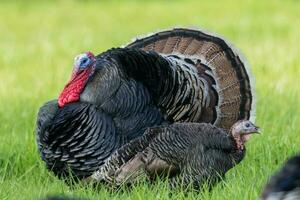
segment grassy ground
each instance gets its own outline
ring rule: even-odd
[[[42,103],[57,96],[70,75],[73,59],[76,54],[88,50],[99,53],[109,48],[119,46],[127,42],[134,36],[161,29],[177,26],[197,26],[205,28],[225,36],[243,51],[251,64],[257,85],[257,122],[263,129],[263,135],[257,136],[247,144],[248,150],[245,160],[227,174],[225,182],[220,184],[211,192],[189,193],[187,199],[256,199],[270,174],[280,167],[282,162],[291,155],[300,151],[300,132],[298,127],[300,123],[300,90],[299,86],[300,66],[299,48],[300,24],[299,16],[300,2],[295,0],[287,1],[214,1],[207,0],[200,3],[196,1],[165,1],[161,2],[157,1],[103,2],[104,3],[63,1],[59,3],[49,2],[19,3],[4,2],[0,3],[0,193],[0,199],[36,199],[47,194],[64,194],[95,199],[185,199],[181,191],[170,191],[162,181],[153,187],[144,182],[129,191],[125,189],[114,193],[103,187],[97,190],[79,185],[70,188],[63,182],[54,177],[46,170],[37,153],[34,129],[37,110]]]

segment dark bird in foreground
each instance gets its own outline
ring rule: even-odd
[[[271,177],[270,181],[268,183],[265,187],[262,193],[261,198],[263,200],[299,200],[300,198],[300,156],[294,156],[288,160],[281,170]]]
[[[87,200],[89,199],[85,199],[72,197],[61,195],[57,195],[53,196],[55,195],[51,196],[50,195],[46,197],[39,200]]]
[[[254,110],[253,84],[250,79],[246,64],[242,60],[240,54],[221,38],[197,30],[181,29],[176,29],[157,33],[145,38],[137,40],[123,48],[111,49],[96,56],[89,52],[79,55],[75,60],[73,72],[70,80],[66,85],[57,100],[53,100],[45,104],[40,108],[37,118],[37,142],[40,153],[48,168],[58,176],[65,175],[71,172],[80,178],[88,177],[101,166],[109,156],[122,146],[132,140],[141,136],[148,127],[177,122],[206,122],[228,130],[237,121],[243,119],[249,119]]]
[[[244,158],[245,152],[245,148],[244,143],[249,139],[251,134],[255,133],[259,133],[259,129],[254,124],[247,120],[242,120],[235,123],[232,127],[229,134],[224,130],[207,123],[177,123],[170,125],[154,127],[148,129],[143,136],[130,142],[122,147],[113,154],[100,169],[91,176],[88,180],[103,181],[117,185],[134,182],[145,174],[153,178],[157,175],[169,176],[172,186],[179,185],[187,186],[191,184],[196,187],[201,186],[204,182],[212,186],[224,177],[225,173],[237,164]]]

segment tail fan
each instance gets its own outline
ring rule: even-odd
[[[154,51],[162,55],[171,56],[179,56],[184,58],[187,63],[189,59],[196,60],[195,66],[198,71],[198,75],[205,79],[210,86],[208,97],[210,101],[202,111],[199,122],[210,122],[217,126],[228,129],[238,120],[243,119],[249,119],[253,121],[255,113],[254,82],[251,78],[247,62],[242,57],[240,53],[223,39],[217,36],[202,31],[182,28],[174,28],[176,29],[159,32],[143,38],[137,39],[125,47],[140,49],[147,51]]]

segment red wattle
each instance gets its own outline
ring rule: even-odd
[[[82,71],[73,73],[71,79],[66,85],[60,95],[58,99],[58,103],[59,107],[62,107],[67,104],[72,102],[76,102],[80,99],[80,95],[83,90],[84,89],[92,69],[89,69],[89,68]]]

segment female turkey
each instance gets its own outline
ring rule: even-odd
[[[254,111],[253,84],[250,80],[246,64],[241,59],[240,55],[226,43],[223,39],[200,31],[187,29],[174,29],[157,33],[145,38],[137,40],[123,48],[111,49],[96,56],[89,52],[78,56],[75,60],[72,76],[57,100],[50,101],[41,107],[37,119],[37,140],[40,153],[48,168],[58,175],[62,175],[70,171],[79,177],[85,177],[90,175],[117,149],[128,142],[142,135],[147,127],[176,122],[204,122],[213,124],[218,127],[228,129],[237,121],[241,119],[249,119]]]
[[[86,180],[103,181],[116,185],[135,182],[145,175],[153,179],[158,175],[169,176],[172,186],[187,186],[191,184],[196,187],[198,187],[207,182],[211,187],[224,177],[225,173],[237,164],[244,158],[245,152],[245,142],[250,139],[251,134],[255,133],[259,133],[259,128],[247,120],[240,120],[234,124],[228,133],[224,130],[207,123],[177,123],[149,128],[147,129],[142,137],[135,139],[123,146],[110,156],[102,167],[89,178]]]

